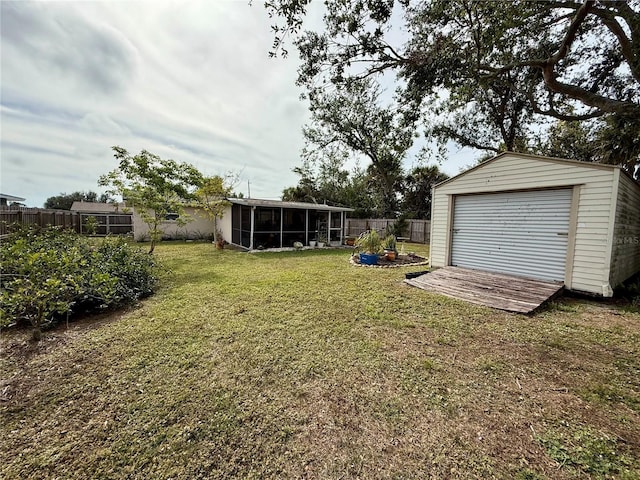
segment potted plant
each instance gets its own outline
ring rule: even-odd
[[[385,237],[382,241],[382,247],[385,253],[385,257],[390,261],[395,261],[397,252],[396,247],[397,244],[395,235],[391,234]]]
[[[315,248],[316,246],[317,241],[314,239],[309,241],[309,245],[311,248]]]
[[[319,248],[323,248],[327,242],[327,238],[325,236],[321,235],[318,238],[318,246]]]
[[[378,234],[374,229],[361,234],[359,238],[356,241],[356,246],[360,251],[360,263],[366,265],[376,265],[378,261],[378,254],[381,249],[381,240]]]

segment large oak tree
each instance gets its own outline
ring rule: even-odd
[[[314,32],[303,28],[309,0],[267,0],[266,7],[275,20],[274,54],[286,47],[287,36],[297,46],[302,61],[297,82],[311,93],[328,85],[339,86],[351,79],[391,73],[395,74],[398,87],[397,102],[409,120],[420,119],[430,136],[489,151],[529,149],[530,125],[549,119],[580,122],[591,120],[600,134],[602,153],[598,158],[623,165],[631,174],[640,163],[640,1],[550,1],[520,0],[508,1],[440,0],[408,1],[379,0],[325,1],[324,28]]]
[[[383,92],[377,83],[370,79],[353,79],[343,83],[339,89],[313,90],[310,94],[311,124],[302,129],[307,143],[303,156],[325,155],[331,148],[345,156],[352,152],[363,156],[370,162],[366,170],[372,181],[370,188],[378,199],[378,213],[386,217],[396,215],[399,206],[397,193],[402,179],[402,160],[414,141],[414,126],[407,123],[394,106],[385,106],[383,100]]]

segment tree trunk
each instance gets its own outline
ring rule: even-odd
[[[37,342],[41,340],[42,336],[41,326],[42,322],[43,314],[43,309],[40,304],[38,307],[38,316],[35,320],[31,320],[32,325],[34,328],[32,332],[32,340]]]
[[[42,333],[41,329],[39,325],[35,326],[32,332],[32,340],[36,342],[38,342],[40,341],[42,337]]]

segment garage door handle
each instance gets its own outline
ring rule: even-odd
[[[557,235],[562,236],[568,236],[568,232],[557,232]]]

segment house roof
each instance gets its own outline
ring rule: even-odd
[[[234,198],[228,198],[229,202],[240,205],[279,208],[306,209],[341,212],[354,211],[350,208],[340,207],[323,204],[317,204],[301,202],[286,202],[275,200],[256,199]],[[77,211],[83,213],[111,213],[119,211],[123,208],[123,205],[109,203],[87,202],[79,202],[77,201],[72,204],[71,211]]]
[[[447,184],[469,173],[485,166],[506,156],[513,156],[540,161],[565,163],[587,168],[602,169],[619,169],[633,179],[626,171],[619,166],[599,163],[552,157],[521,153],[512,152],[506,151],[490,159],[464,171],[459,174],[441,182],[434,186],[433,188],[437,188],[442,185]]]
[[[116,204],[108,203],[91,202],[75,201],[72,205],[70,210],[79,212],[84,213],[109,213],[118,212],[120,205]]]
[[[236,198],[228,198],[228,201],[234,204],[248,206],[252,206],[278,208],[303,209],[341,212],[347,212],[355,210],[350,208],[311,203],[299,202],[290,202],[275,200],[258,199]]]
[[[24,198],[15,196],[2,193],[0,193],[0,198],[7,200],[5,201],[21,202],[27,200]]]

